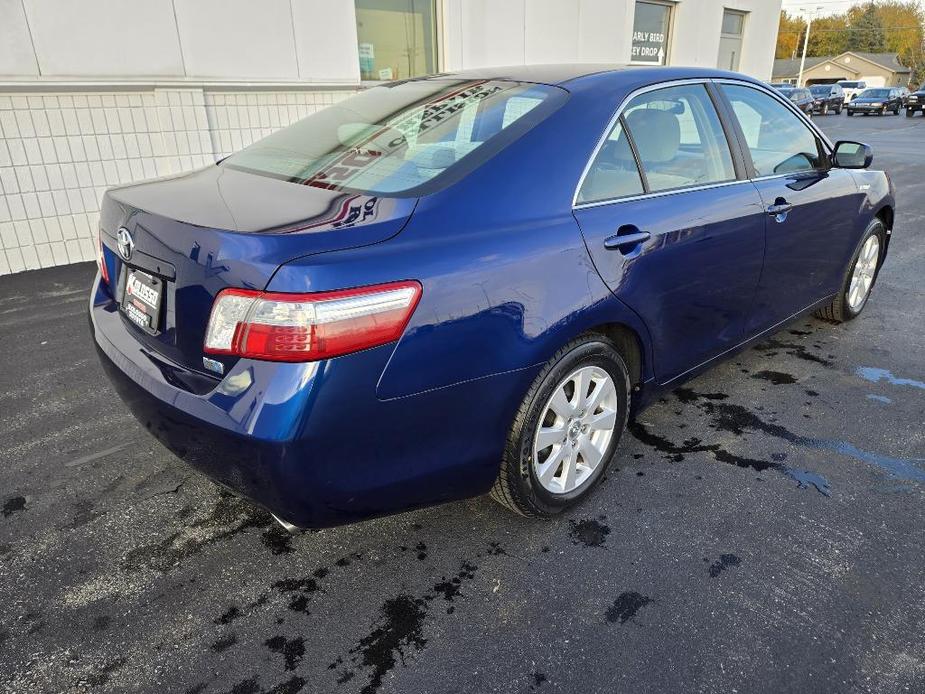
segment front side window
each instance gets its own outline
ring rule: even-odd
[[[259,141],[222,161],[224,166],[320,188],[376,194],[418,194],[439,186],[435,178],[452,169],[463,173],[542,119],[566,99],[564,90],[544,85],[503,81],[431,79],[373,88],[318,112]]]
[[[721,31],[718,61],[718,68],[737,71],[739,67],[745,18],[745,13],[729,10],[724,10]]]
[[[355,0],[358,48],[361,76],[362,80],[399,80],[436,73],[437,67],[435,0]]]
[[[746,141],[757,175],[762,176],[791,173],[826,168],[827,158],[816,136],[795,113],[772,97],[754,88],[736,85],[722,84],[721,88],[729,100]]]
[[[637,0],[635,7],[633,33],[631,49],[631,62],[652,65],[665,65],[667,60],[671,13],[671,6],[665,3],[642,0]]]

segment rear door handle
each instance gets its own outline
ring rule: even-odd
[[[790,211],[793,209],[793,205],[788,202],[782,202],[771,205],[767,209],[767,214],[770,216],[776,216],[788,213]]]
[[[638,231],[633,233],[619,234],[609,237],[604,242],[604,247],[608,250],[621,250],[629,247],[634,246],[649,240],[651,236],[650,232],[644,231]]]

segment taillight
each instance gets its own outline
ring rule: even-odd
[[[227,288],[218,294],[213,305],[204,341],[204,352],[214,354],[226,354],[266,360],[299,362],[325,359],[381,345],[398,339],[404,330],[421,296],[421,284],[415,281],[404,281],[352,289],[312,293],[279,293]]]
[[[109,276],[104,254],[104,247],[102,241],[102,232],[98,231],[98,265],[102,278],[106,284],[110,284]]]

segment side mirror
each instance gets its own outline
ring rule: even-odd
[[[873,153],[871,147],[865,144],[849,141],[838,141],[835,146],[833,158],[834,165],[839,168],[852,169],[866,169],[871,165],[873,158]]]

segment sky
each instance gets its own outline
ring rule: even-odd
[[[818,14],[823,15],[844,12],[854,5],[861,4],[864,0],[783,0],[783,8],[792,14],[799,14],[803,11],[815,12],[817,7],[822,8]],[[925,0],[918,0],[920,6],[925,7]]]

